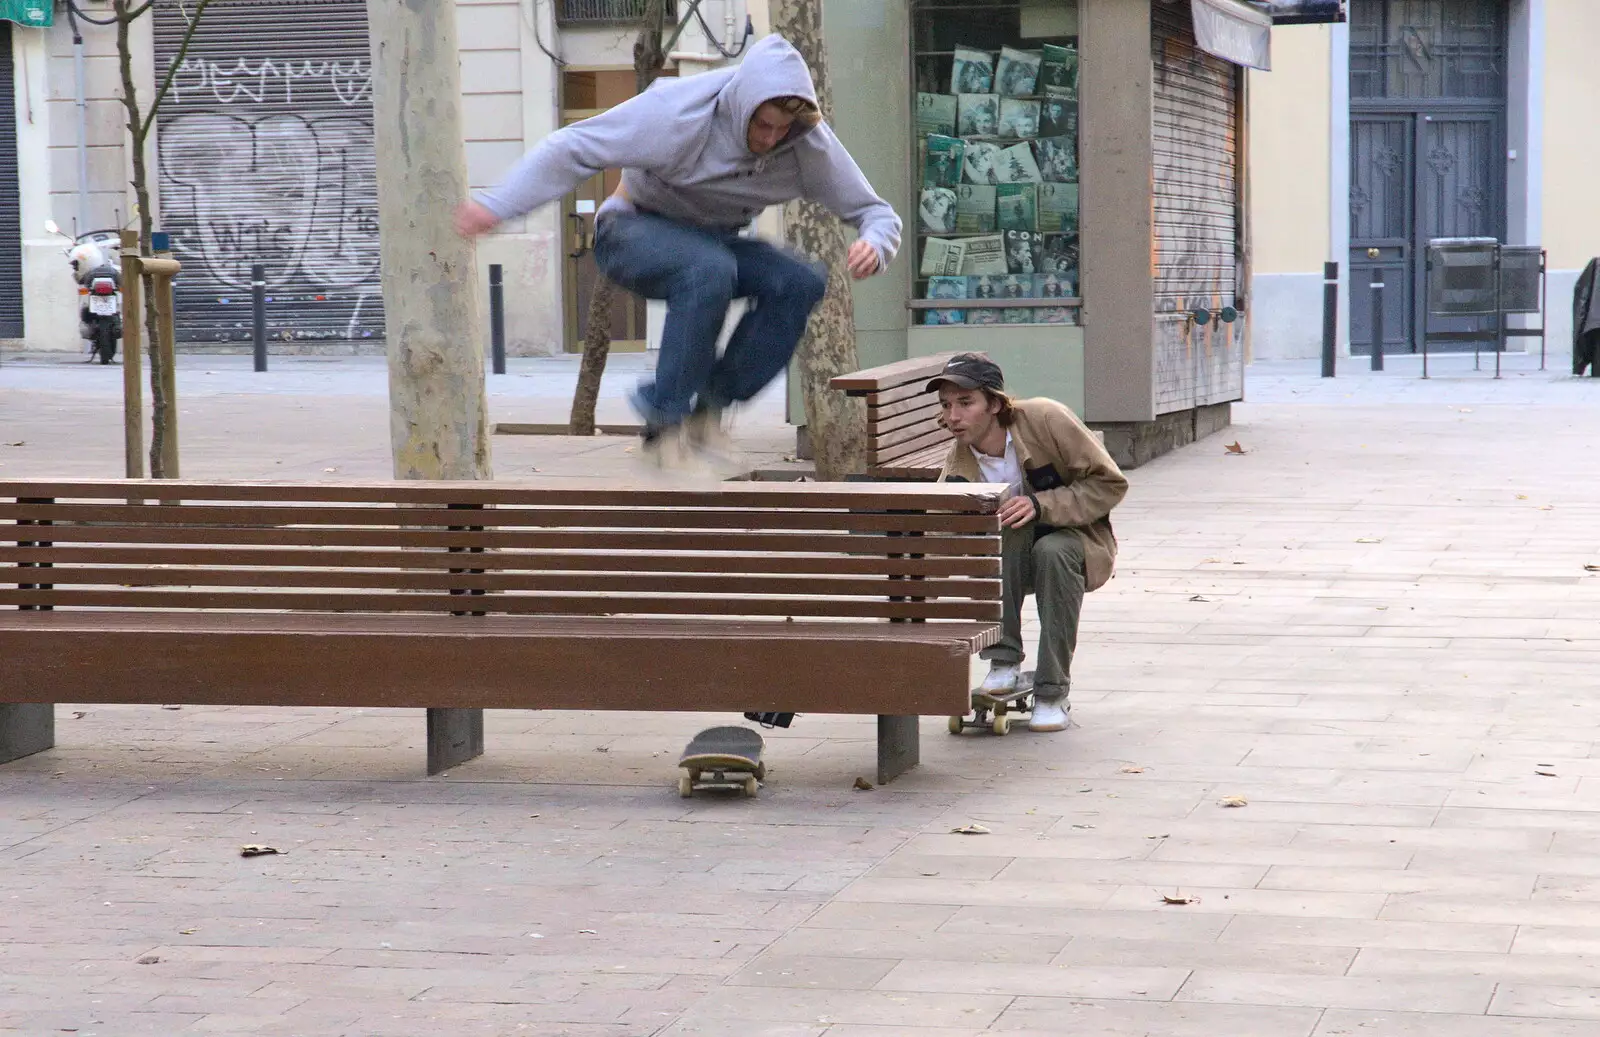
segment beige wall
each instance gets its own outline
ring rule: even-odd
[[[1543,160],[1543,242],[1549,251],[1549,266],[1555,270],[1581,269],[1592,256],[1600,255],[1600,193],[1595,190],[1600,173],[1600,138],[1596,134],[1596,112],[1600,99],[1600,62],[1596,58],[1596,48],[1600,43],[1600,4],[1592,0],[1546,0]]]
[[[1330,76],[1329,30],[1324,26],[1279,27],[1273,34],[1272,72],[1251,71],[1249,89],[1249,163],[1254,270],[1256,274],[1320,272],[1329,252]]]

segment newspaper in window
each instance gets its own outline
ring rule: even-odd
[[[967,242],[963,240],[954,240],[931,237],[925,240],[920,274],[924,277],[957,275],[962,273],[967,249]]]
[[[999,116],[999,95],[984,93],[962,93],[958,99],[958,128],[961,135],[969,137],[991,137],[997,135]]]
[[[963,179],[966,183],[990,185],[1000,183],[1000,172],[1002,156],[1002,149],[999,145],[987,142],[966,141],[963,159]]]
[[[999,230],[1035,230],[1037,226],[1037,190],[1039,185],[1029,184],[1003,184],[996,187],[997,221]]]
[[[981,275],[969,277],[969,298],[975,300],[998,300],[1001,296],[1002,283],[1006,275]],[[968,308],[967,313],[966,324],[998,324],[1002,322],[1002,311],[997,308]]]
[[[967,93],[988,93],[994,89],[994,70],[993,57],[990,53],[956,46],[952,66],[951,92],[956,94]]]
[[[1041,54],[1008,47],[1002,47],[996,74],[999,94],[1011,97],[1026,97],[1034,94],[1041,61]]]
[[[956,195],[954,189],[943,187],[928,187],[921,190],[919,210],[919,222],[922,230],[929,233],[938,234],[954,233],[956,228]]]
[[[1026,141],[1002,150],[996,165],[997,183],[1040,183],[1042,178],[1034,156],[1031,143]]]
[[[1046,232],[1069,232],[1074,233],[1078,230],[1079,188],[1078,183],[1065,183],[1045,182],[1038,185],[1037,195],[1038,203],[1038,230]]]
[[[1075,45],[1062,46],[1043,45],[1038,87],[1041,93],[1052,96],[1076,98],[1078,83],[1078,53]]]
[[[969,275],[1004,274],[1010,272],[1006,260],[1005,243],[1001,234],[991,234],[963,239],[966,249],[963,263],[962,272]]]
[[[1039,272],[1057,275],[1070,283],[1075,292],[1079,269],[1079,245],[1077,235],[1065,233],[1042,234]]]
[[[954,187],[961,179],[965,141],[959,138],[940,134],[931,134],[926,138],[923,179],[923,187]]]
[[[990,185],[964,184],[956,188],[957,196],[956,229],[958,233],[969,234],[997,231],[996,211],[997,187]]]
[[[1039,172],[1044,181],[1061,183],[1076,182],[1078,178],[1075,138],[1064,137],[1040,138],[1033,142]]]
[[[1065,136],[1076,138],[1078,129],[1077,102],[1071,99],[1047,97],[1041,101],[1039,125],[1039,135],[1048,137]]]
[[[1074,280],[1066,275],[1050,272],[1035,274],[1035,286],[1034,290],[1036,297],[1043,299],[1062,299],[1074,297],[1076,293],[1076,285]]]
[[[1015,138],[1028,139],[1037,135],[1040,112],[1040,101],[1005,97],[1000,99],[999,112],[999,136],[1006,138]]]
[[[1017,274],[1032,274],[1040,272],[1042,260],[1041,250],[1042,244],[1042,235],[1037,232],[1013,230],[1003,232],[1004,246],[1004,257],[1008,273]]]
[[[967,295],[967,278],[962,276],[937,276],[930,278],[926,298],[936,300],[965,300]],[[924,311],[924,324],[964,324],[965,314],[963,309],[932,309]]]
[[[957,121],[957,99],[954,95],[919,92],[916,96],[916,127],[919,135],[939,134],[951,136],[956,135]]]

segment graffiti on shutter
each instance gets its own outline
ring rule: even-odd
[[[1215,319],[1222,308],[1235,306],[1239,294],[1240,210],[1237,116],[1239,93],[1235,66],[1198,49],[1187,4],[1153,8],[1154,156],[1153,186],[1155,302],[1156,411],[1163,413],[1242,398],[1244,315],[1229,325]],[[1202,326],[1187,319],[1197,309],[1207,310],[1211,320]]]
[[[269,332],[276,339],[317,340],[381,339],[383,331],[370,59],[365,0],[238,0],[209,7],[157,119],[161,222],[185,267],[177,289],[179,339],[186,341],[240,342],[251,336],[250,273],[256,262],[266,266]],[[156,68],[168,68],[186,30],[185,5],[163,3],[155,8]]]

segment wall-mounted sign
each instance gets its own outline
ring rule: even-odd
[[[1271,70],[1270,50],[1272,17],[1260,9],[1237,0],[1190,0],[1197,41],[1201,49],[1215,56],[1238,65],[1264,70]]]
[[[53,24],[53,0],[0,0],[0,20],[8,20],[25,26],[36,27],[47,27]]]

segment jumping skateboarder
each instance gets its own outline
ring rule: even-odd
[[[900,243],[901,219],[873,189],[819,112],[810,72],[798,51],[778,35],[757,42],[738,67],[679,79],[660,79],[646,92],[598,115],[552,133],[514,167],[502,183],[459,207],[455,223],[469,237],[556,200],[605,168],[622,168],[621,186],[597,213],[595,259],[603,275],[642,298],[666,300],[668,309],[654,381],[641,384],[630,399],[645,421],[645,452],[665,468],[699,468],[704,456],[729,452],[723,416],[730,405],[751,399],[785,369],[826,286],[825,272],[802,258],[742,233],[765,207],[804,198],[820,203],[858,230],[860,237],[848,250],[847,268],[857,280],[880,272],[892,261]],[[719,359],[715,349],[731,300],[752,300]]]
[[[1127,493],[1128,481],[1095,436],[1066,405],[1046,398],[1014,400],[1005,393],[1003,371],[984,355],[967,353],[952,357],[927,389],[939,392],[942,422],[956,436],[941,472],[941,480],[1006,484],[1007,491],[999,512],[1003,527],[1003,612],[1001,640],[980,655],[992,664],[981,690],[998,695],[1016,689],[1023,654],[1021,611],[1025,595],[1036,592],[1041,629],[1030,730],[1059,732],[1068,726],[1070,674],[1084,592],[1100,588],[1113,574],[1117,544],[1108,515]]]

